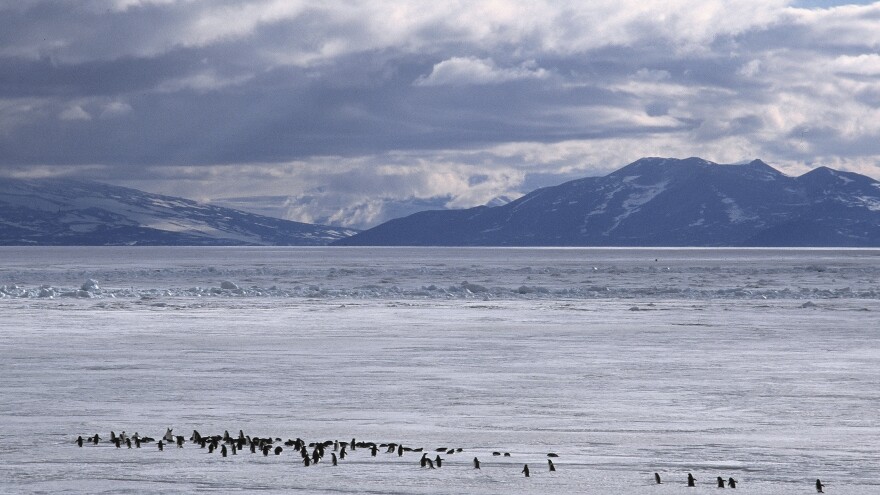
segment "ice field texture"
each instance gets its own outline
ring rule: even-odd
[[[716,493],[716,476],[737,478],[739,490],[756,494],[815,493],[814,480],[821,478],[829,494],[880,494],[880,250],[241,248],[0,248],[0,493],[373,493],[392,494],[597,493]],[[327,459],[307,468],[289,447],[280,456],[243,453],[223,458],[191,443],[158,451],[154,442],[133,450],[106,443],[76,447],[75,437],[125,432],[160,437],[169,426],[179,435],[236,433],[286,439],[392,442],[423,449],[433,458],[437,447],[462,448],[461,453],[445,454],[442,469],[420,469],[420,453],[390,454],[357,449],[333,468]],[[549,473],[546,454],[552,452],[557,471]],[[685,487],[689,471],[697,478],[697,488]],[[524,463],[532,469],[530,479],[520,474]],[[479,471],[471,469],[474,456],[483,464]]]

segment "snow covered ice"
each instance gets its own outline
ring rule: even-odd
[[[193,491],[343,493],[701,493],[715,489],[715,477],[734,477],[748,493],[813,493],[815,478],[823,479],[826,494],[880,492],[880,340],[880,250],[858,250],[175,248],[2,248],[0,343],[0,493],[185,493]],[[417,452],[398,456],[358,449],[334,468],[326,461],[305,469],[290,448],[277,457],[244,452],[224,459],[192,444],[159,452],[153,444],[130,450],[105,443],[77,448],[73,439],[112,431],[160,437],[169,426],[179,435],[232,433],[321,441],[331,439],[402,443],[434,454],[437,447],[461,447],[464,452],[445,455],[442,469],[421,470]],[[559,453],[554,474],[547,471],[546,453]],[[698,488],[686,489],[687,472],[695,475]],[[653,472],[659,472],[665,484],[654,485]],[[492,451],[511,452],[511,457],[492,457]],[[531,478],[519,473],[528,462]],[[471,469],[476,455],[483,469]]]

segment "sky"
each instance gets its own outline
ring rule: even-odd
[[[70,177],[92,179],[191,199],[261,206],[288,219],[364,228],[403,212],[409,204],[465,208],[583,176],[602,175],[644,156],[699,157],[723,164],[758,158],[793,176],[822,165],[880,177],[880,2],[853,3],[813,0],[523,1],[506,0],[421,1],[357,0],[311,2],[292,0],[18,0],[0,2],[0,177]]]

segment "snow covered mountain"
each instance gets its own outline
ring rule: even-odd
[[[354,229],[345,229],[287,221],[226,208],[202,204],[181,198],[165,196],[94,182],[56,179],[34,180],[0,179],[0,245],[323,245],[356,233]]]
[[[589,177],[537,190],[505,205],[453,211],[427,211],[391,221],[334,243],[340,245],[607,246],[880,246],[880,182],[865,176],[821,167],[799,177],[788,177],[759,160],[739,165],[720,165],[698,158],[678,159],[644,158],[603,177]]]

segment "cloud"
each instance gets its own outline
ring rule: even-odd
[[[880,3],[806,8],[786,0],[638,2],[634,0],[401,2],[394,0],[306,1],[91,0],[72,2],[21,0],[0,7],[0,173],[76,174],[201,199],[267,195],[292,198],[290,215],[343,222],[349,214],[359,226],[386,217],[396,206],[421,200],[463,207],[582,175],[603,173],[642,156],[701,156],[720,163],[759,157],[792,172],[828,163],[880,177]]]
[[[543,79],[549,74],[543,69],[536,67],[534,61],[525,62],[518,67],[510,68],[498,68],[491,59],[479,59],[472,57],[454,57],[438,63],[434,65],[429,75],[419,77],[414,84],[420,86],[464,85],[473,84],[493,84],[526,79]]]
[[[86,111],[79,105],[73,105],[64,109],[59,115],[59,119],[66,121],[85,120],[91,120],[92,118],[91,114]]]

